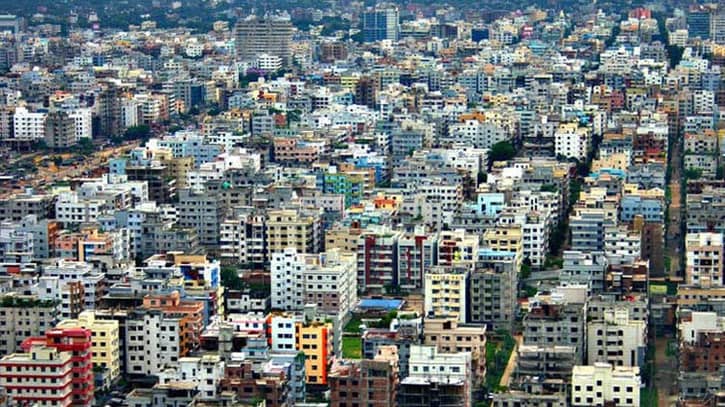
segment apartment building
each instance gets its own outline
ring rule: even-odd
[[[619,366],[640,367],[644,362],[647,340],[647,321],[630,319],[628,310],[608,310],[603,313],[604,318],[599,320],[593,320],[587,323],[588,364],[592,364],[597,362],[608,363],[613,366]]]
[[[467,322],[467,291],[469,283],[471,266],[435,266],[425,275],[424,292],[424,311],[426,316],[447,317],[452,318],[462,323]]]
[[[318,312],[343,318],[357,306],[357,266],[356,253],[346,253],[334,249],[319,254],[307,256],[303,276],[304,304],[316,304]]]
[[[27,338],[42,335],[54,326],[59,315],[59,301],[54,299],[44,300],[34,295],[26,296],[8,292],[0,297],[0,318],[4,323],[0,325],[0,354],[7,355],[19,351],[23,340]]]
[[[636,407],[640,405],[640,391],[641,381],[638,367],[626,367],[614,366],[604,363],[595,363],[594,365],[582,366],[575,366],[572,373],[572,381],[571,405],[576,407],[583,406],[605,405],[611,403],[618,406],[629,407]]]
[[[571,346],[576,348],[577,356],[577,363],[584,360],[586,345],[586,337],[585,333],[586,325],[586,287],[580,286],[568,292],[558,289],[549,295],[537,295],[530,304],[530,310],[523,320],[523,339],[525,345],[560,346]]]
[[[382,291],[386,286],[395,285],[398,274],[397,263],[395,260],[397,256],[398,241],[403,236],[403,232],[390,229],[386,227],[377,227],[364,230],[358,239],[357,250],[357,258],[358,288],[363,291]]]
[[[181,317],[165,315],[162,311],[158,310],[137,309],[129,312],[126,322],[125,329],[126,375],[139,376],[158,375],[168,366],[172,366],[178,364],[179,359],[184,356],[182,352],[182,337],[188,334],[184,328]]]
[[[71,390],[72,401],[70,405],[89,407],[94,406],[94,398],[95,384],[94,380],[91,348],[92,342],[90,330],[82,328],[56,328],[46,331],[45,336],[27,338],[22,345],[23,349],[27,352],[38,346],[43,346],[56,349],[61,353],[67,352],[71,355],[68,363],[72,365]]]
[[[375,407],[387,407],[395,404],[397,399],[398,370],[397,363],[397,348],[390,346],[381,348],[373,360],[365,359],[358,361],[337,360],[330,369],[328,382],[330,387],[330,401],[332,405],[340,406],[357,404]]]
[[[267,212],[267,245],[268,253],[273,253],[280,252],[289,247],[294,247],[301,253],[318,253],[322,247],[322,239],[321,212],[315,212],[299,210],[283,209],[279,210],[271,210]]]
[[[560,273],[560,281],[564,283],[573,284],[585,284],[592,293],[600,293],[604,291],[605,286],[604,282],[605,278],[605,272],[607,271],[609,264],[608,258],[604,252],[598,251],[587,252],[576,250],[563,250],[563,264]]]
[[[296,248],[290,247],[281,252],[271,253],[271,285],[272,289],[271,294],[272,308],[276,310],[301,310],[304,306],[304,271],[305,267],[304,256],[298,253]]]
[[[576,123],[564,123],[559,125],[558,129],[554,132],[555,146],[555,155],[570,158],[574,158],[580,161],[585,161],[591,145],[591,138],[589,128],[580,126]]]
[[[446,404],[457,405],[470,405],[472,398],[472,392],[473,374],[471,364],[471,354],[467,352],[449,353],[440,353],[435,346],[425,346],[415,345],[410,347],[409,376],[401,381],[399,405],[404,406],[421,406],[430,405],[441,393],[446,395]]]
[[[459,229],[451,231],[442,231],[437,234],[437,259],[436,264],[443,266],[454,266],[475,261],[479,246],[479,236],[470,233],[466,233],[464,229]]]
[[[434,236],[430,236],[420,229],[412,233],[406,233],[400,236],[397,242],[397,256],[398,284],[401,289],[413,291],[421,289],[423,285],[424,276],[436,262],[437,242]]]
[[[306,324],[302,322],[295,322],[295,344],[296,350],[303,352],[306,356],[305,365],[306,384],[316,384],[327,385],[328,373],[333,354],[333,330],[331,324],[323,323],[314,323]]]
[[[263,265],[268,259],[266,235],[266,217],[261,213],[257,213],[250,208],[240,213],[238,207],[232,216],[225,219],[220,225],[220,253],[221,261],[225,264],[229,263],[234,264],[252,264],[258,266]]]
[[[482,383],[486,372],[486,326],[460,324],[456,319],[450,318],[444,318],[428,317],[424,319],[424,336],[423,345],[435,345],[438,351],[444,354],[448,353],[469,352],[471,356],[472,367],[475,378],[474,383]]]
[[[471,272],[467,296],[468,300],[468,322],[486,324],[489,330],[494,330],[511,327],[512,321],[517,309],[517,290],[518,272],[515,253],[494,250],[483,248],[479,250],[475,269]]]
[[[102,379],[105,389],[121,375],[120,364],[120,352],[119,321],[95,319],[95,311],[84,311],[79,314],[78,319],[69,319],[59,322],[56,327],[61,329],[68,328],[81,328],[90,330],[92,342],[91,348],[93,368],[101,370],[102,374]]]
[[[706,288],[711,287],[720,287],[724,285],[723,274],[723,236],[719,233],[687,233],[685,240],[686,259],[685,280],[687,285],[693,285]]]
[[[13,116],[14,141],[34,141],[45,138],[45,127],[46,113],[42,112],[30,112],[26,107],[17,107]]]
[[[72,359],[71,352],[61,351],[57,348],[38,344],[29,348],[27,353],[15,353],[9,354],[0,359],[0,384],[6,389],[7,395],[14,403],[33,405],[51,405],[61,407],[69,407],[73,404]],[[38,377],[40,372],[44,372],[42,377]]]

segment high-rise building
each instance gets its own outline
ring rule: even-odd
[[[699,286],[706,288],[723,286],[723,236],[719,233],[688,233],[685,238],[686,254],[686,262],[685,279],[687,284]]]
[[[94,370],[99,370],[103,376],[105,384],[109,384],[117,378],[121,373],[120,369],[119,344],[119,322],[114,320],[107,320],[95,319],[95,311],[83,311],[77,319],[68,319],[60,322],[56,328],[84,328],[91,331],[92,343],[91,349],[92,353],[92,361],[94,365]]]
[[[66,111],[58,110],[48,114],[45,123],[45,142],[49,148],[59,149],[68,148],[76,144],[75,122]]]
[[[55,347],[36,345],[30,348],[28,353],[15,353],[5,356],[0,361],[0,385],[6,389],[8,397],[15,405],[50,405],[66,407],[71,405],[73,384],[71,379],[73,366],[72,362],[72,356],[70,352],[60,352]],[[44,372],[42,377],[36,376],[38,371]]]
[[[709,10],[701,6],[694,6],[689,11],[687,15],[687,26],[690,39],[699,37],[699,38],[704,40],[710,38],[710,23],[711,15]]]
[[[372,42],[384,40],[398,41],[400,28],[399,21],[399,8],[392,6],[385,6],[383,7],[377,7],[373,9],[369,9],[363,14],[362,23],[363,40],[366,42]]]
[[[291,48],[290,46],[294,29],[288,16],[266,16],[262,17],[254,16],[250,16],[245,19],[238,21],[235,27],[235,35],[237,55],[238,59],[242,61],[255,61],[260,54],[266,54],[279,57],[283,60],[283,64],[287,65],[291,63]]]
[[[72,406],[92,406],[94,402],[94,382],[91,345],[92,341],[91,330],[82,328],[57,328],[47,331],[45,337],[29,337],[22,344],[23,349],[31,353],[39,346],[45,348],[54,348],[60,353],[70,353],[69,365],[73,367],[70,379],[72,387]]]

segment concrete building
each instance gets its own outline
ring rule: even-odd
[[[638,407],[640,403],[640,388],[641,382],[638,367],[617,367],[604,363],[598,363],[588,366],[575,366],[572,373],[572,387],[571,400],[572,406],[584,406],[605,405],[611,403],[618,406],[629,407]]]
[[[273,253],[271,265],[272,307],[277,310],[295,310],[300,311],[308,304],[316,304],[319,312],[344,317],[353,309],[357,302],[357,262],[355,258],[355,254],[345,253],[335,249],[324,253],[307,255],[299,253],[295,248],[286,248],[283,253]]]
[[[441,388],[451,386],[450,392],[443,392],[446,396],[445,405],[467,405],[471,404],[473,376],[471,365],[471,354],[467,352],[449,353],[440,353],[435,346],[412,346],[410,350],[409,369],[409,376],[401,382],[399,405],[404,406],[430,406]]]
[[[301,253],[308,253],[310,254],[319,253],[322,247],[321,213],[301,210],[282,209],[268,211],[266,227],[267,233],[267,247],[269,253],[281,252],[290,247],[294,247]]]
[[[358,240],[357,248],[358,276],[358,288],[362,291],[381,291],[387,286],[393,286],[397,284],[396,280],[398,275],[397,264],[396,260],[397,256],[397,242],[404,233],[385,227],[380,227],[376,228],[369,228],[362,232]]]
[[[71,355],[69,363],[73,369],[70,378],[72,387],[71,396],[71,406],[77,406],[90,407],[94,405],[94,397],[95,385],[94,381],[91,346],[92,342],[90,330],[81,328],[56,328],[46,331],[45,336],[27,338],[22,345],[26,353],[39,346],[54,348],[61,352],[67,352]]]
[[[723,238],[721,233],[688,233],[685,239],[686,261],[685,280],[688,285],[694,285],[702,287],[723,287]]]
[[[121,372],[120,367],[120,351],[119,322],[110,320],[96,320],[94,311],[85,311],[80,313],[78,319],[69,319],[61,321],[56,327],[59,328],[83,328],[91,331],[92,344],[91,348],[94,371],[99,370],[105,388],[110,387],[110,384],[120,377]]]
[[[26,107],[18,107],[15,111],[13,118],[14,141],[23,142],[36,141],[44,138],[45,134],[45,127],[46,113],[40,112],[30,112]]]
[[[605,278],[605,274],[609,265],[608,259],[604,252],[599,251],[587,252],[575,250],[565,250],[563,253],[563,263],[559,278],[562,283],[573,284],[585,284],[591,293],[600,293],[604,291],[605,286],[604,282]]]
[[[328,372],[333,355],[333,344],[332,346],[333,335],[332,324],[318,323],[314,323],[306,324],[302,322],[295,322],[295,344],[296,350],[303,352],[306,356],[305,365],[306,384],[316,384],[327,385]]]
[[[489,331],[500,329],[510,329],[517,307],[517,300],[518,272],[515,253],[484,248],[479,250],[476,268],[470,273],[470,281],[467,295],[469,308],[468,315],[468,322],[487,325]]]
[[[447,318],[424,318],[424,345],[435,345],[438,351],[444,354],[448,353],[467,352],[471,353],[471,360],[475,383],[482,383],[486,372],[486,326],[459,324],[455,319]]]
[[[583,162],[586,158],[590,148],[591,142],[590,132],[588,128],[584,127],[580,127],[577,123],[566,123],[560,125],[554,134],[555,142],[555,155],[570,158],[574,158]]]
[[[330,388],[330,404],[337,406],[358,404],[375,407],[384,407],[394,405],[397,399],[398,371],[397,348],[393,346],[381,348],[373,360],[351,361],[336,361],[330,369],[328,381]]]
[[[292,37],[294,32],[294,28],[290,20],[289,16],[268,16],[260,17],[252,15],[236,23],[234,33],[238,61],[247,61],[251,62],[256,60],[257,56],[264,54],[281,58],[286,66],[291,63],[292,51]]]
[[[48,147],[54,149],[65,149],[69,148],[77,143],[76,135],[75,122],[68,113],[62,110],[57,110],[47,114],[45,122],[45,142]]]
[[[548,295],[539,294],[530,301],[529,312],[523,319],[523,339],[525,345],[560,346],[571,346],[576,348],[577,363],[584,360],[586,345],[586,286],[578,286],[571,289],[559,288]]]
[[[197,232],[199,243],[208,248],[214,249],[219,247],[220,237],[220,225],[225,217],[227,209],[223,201],[218,194],[207,191],[204,193],[195,193],[188,189],[182,189],[178,191],[179,202],[175,205],[178,211],[178,226],[189,228],[194,228]]]
[[[467,321],[467,291],[470,275],[470,267],[462,266],[435,266],[425,275],[424,292],[424,311],[426,316],[431,317],[445,317],[452,318],[463,323]]]
[[[416,231],[412,233],[405,233],[398,239],[397,243],[398,265],[397,263],[398,277],[398,284],[401,289],[406,290],[417,290],[423,287],[424,277],[436,261],[435,254],[437,246],[437,242],[435,238],[422,231]]]
[[[8,355],[21,350],[22,341],[29,337],[39,336],[44,334],[46,330],[51,329],[57,321],[59,310],[59,303],[56,299],[48,300],[43,300],[35,296],[25,296],[9,293],[0,297],[0,318],[5,323],[0,326],[0,354]]]
[[[399,11],[396,6],[382,6],[365,10],[362,17],[362,30],[364,42],[373,42],[385,40],[396,41],[398,40],[400,33]]]
[[[72,360],[72,352],[62,351],[56,348],[42,345],[36,345],[29,348],[29,353],[14,353],[4,356],[0,361],[0,383],[7,391],[7,396],[15,403],[19,405],[25,404],[48,403],[55,406],[66,407],[73,405]],[[38,370],[45,372],[42,378],[37,377]]]
[[[614,366],[640,367],[644,362],[647,340],[647,321],[630,319],[628,310],[609,310],[604,312],[604,318],[600,320],[594,320],[587,323],[588,364],[593,364],[597,362],[608,363]]]

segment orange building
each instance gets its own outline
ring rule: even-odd
[[[180,319],[180,356],[187,356],[191,351],[199,348],[201,335],[204,327],[203,321],[204,311],[204,306],[202,302],[198,301],[181,300],[178,290],[168,294],[148,294],[144,297],[142,308],[150,310],[158,310],[162,311],[165,317]]]

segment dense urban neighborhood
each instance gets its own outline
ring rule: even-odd
[[[42,1],[0,2],[0,406],[255,407],[584,407],[725,407],[725,119],[725,3],[620,1],[405,2],[196,0]]]

